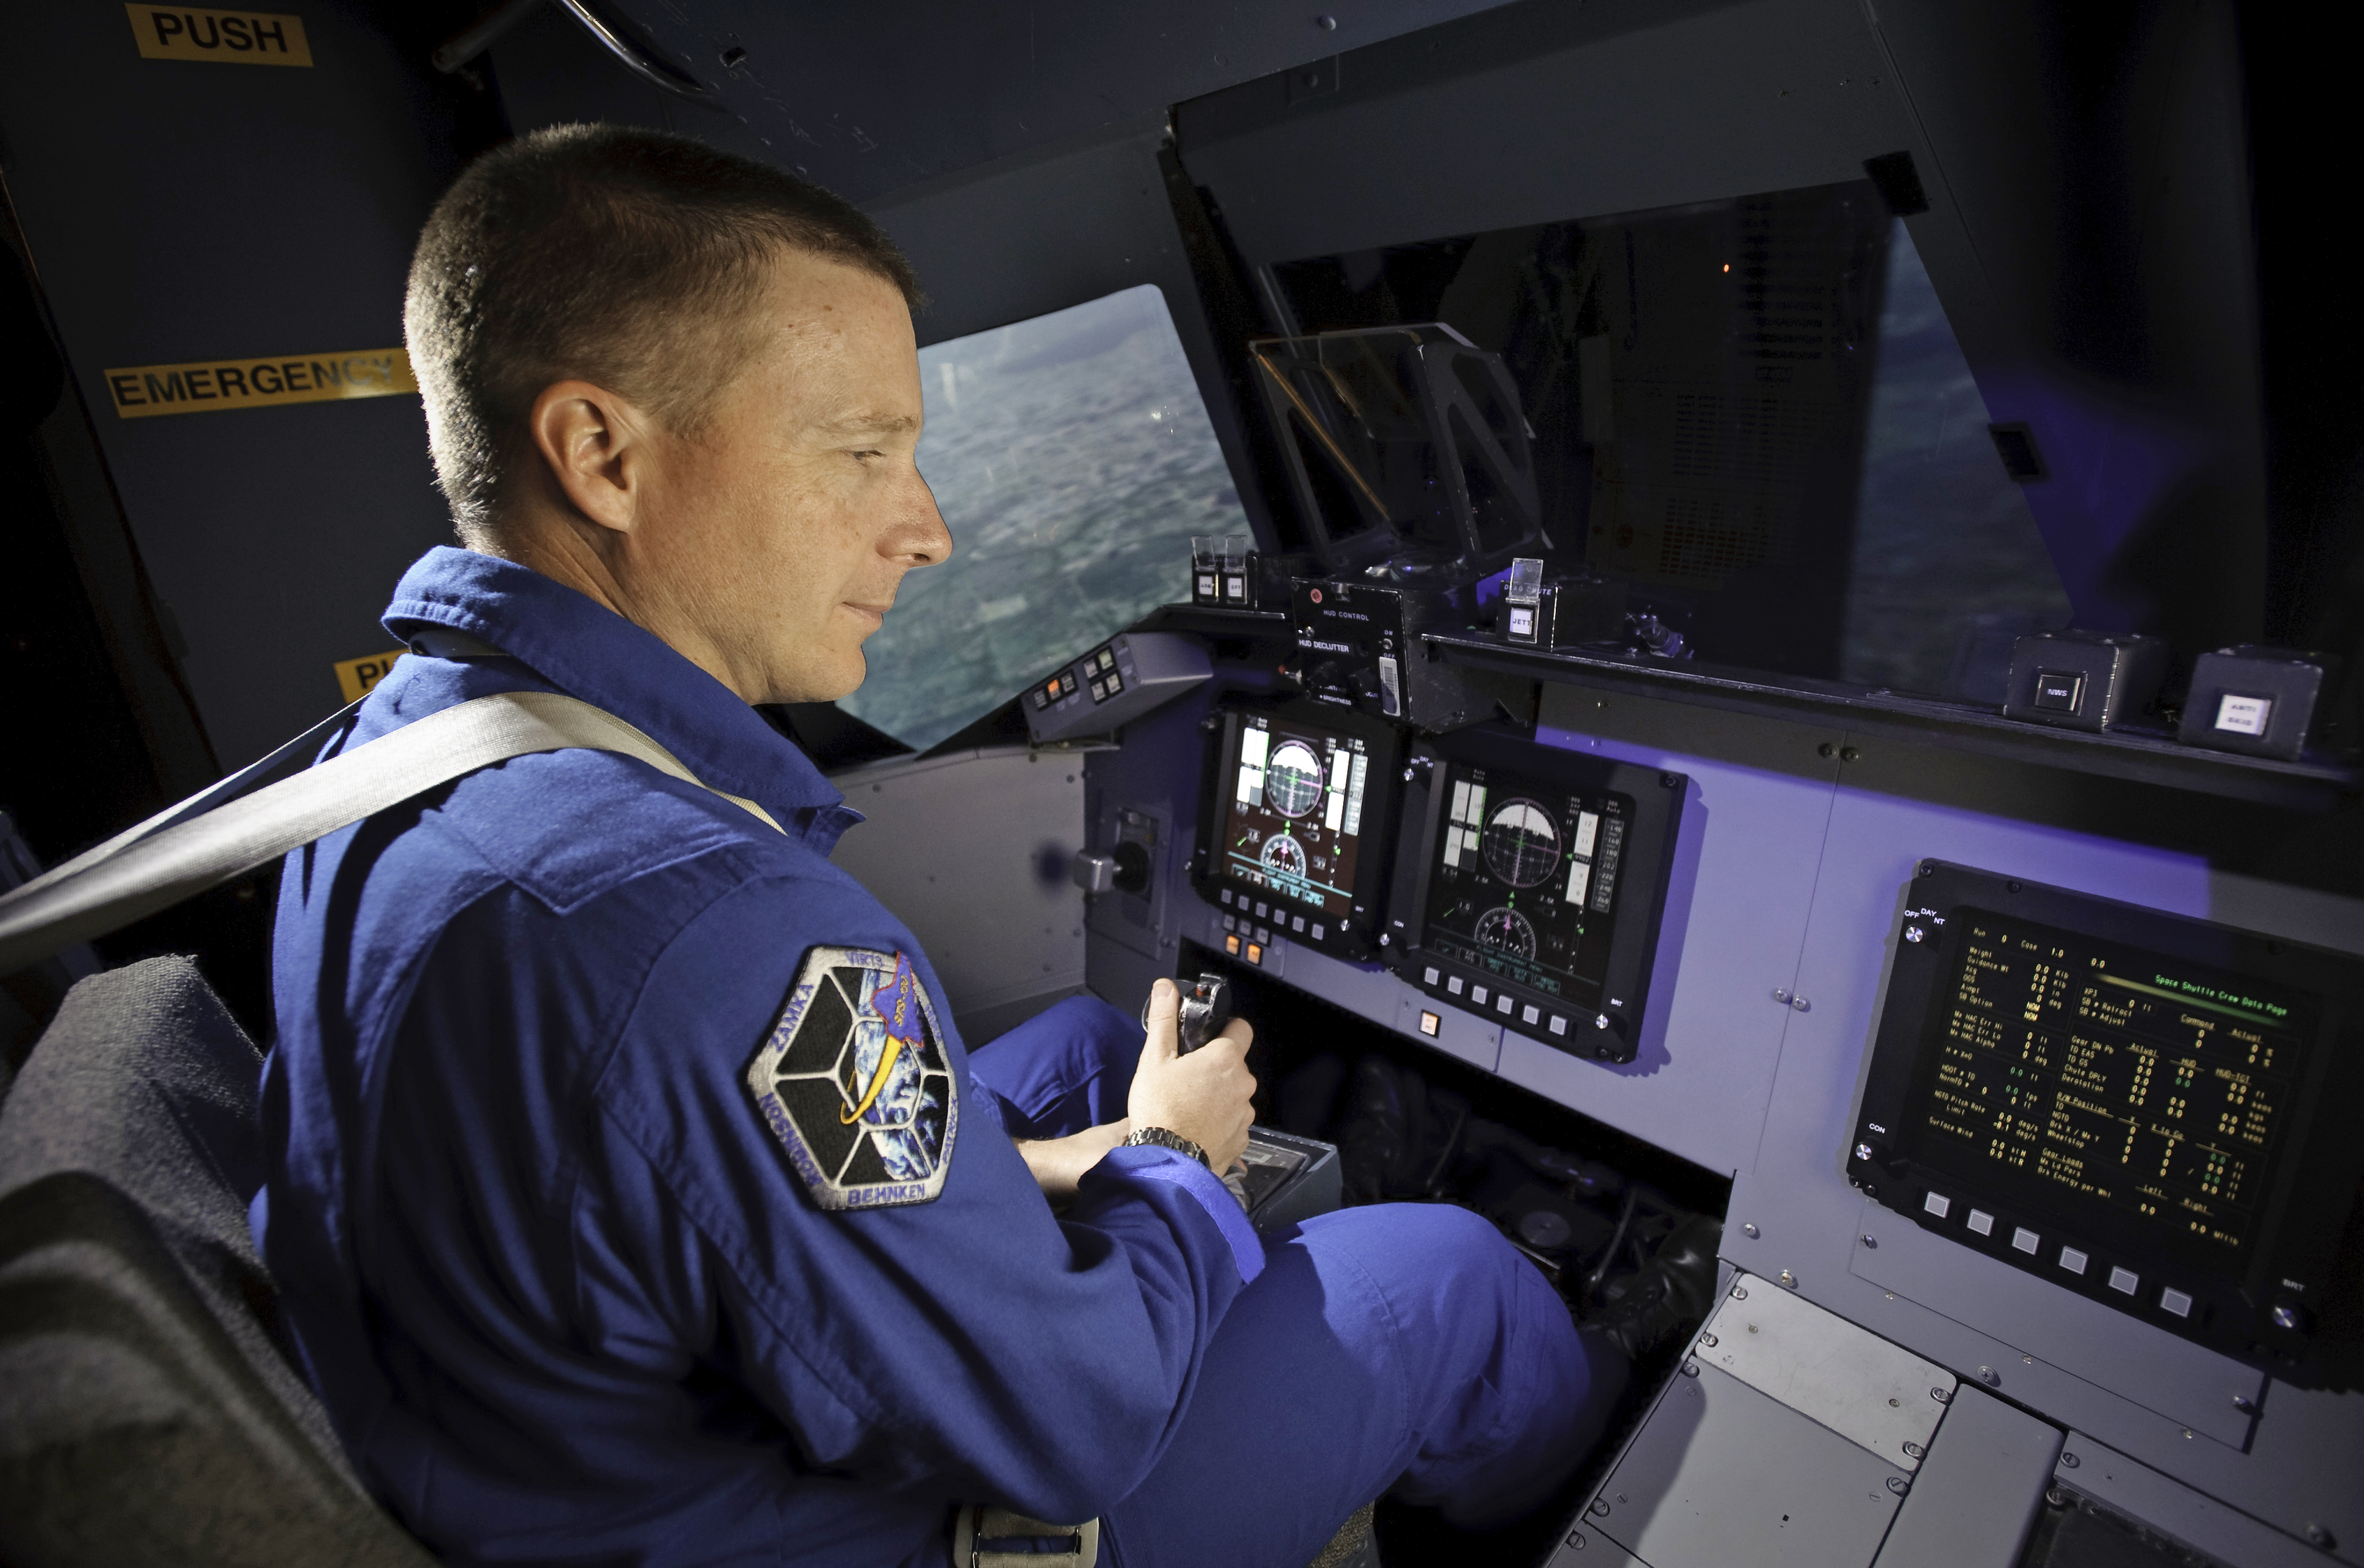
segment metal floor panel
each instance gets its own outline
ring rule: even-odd
[[[1691,1362],[1665,1395],[1581,1521],[1654,1568],[1868,1568],[1879,1551],[1909,1479],[1869,1451],[1712,1366]]]
[[[1966,1384],[1957,1388],[1878,1560],[1878,1568],[2011,1568],[2018,1562],[2060,1452],[2063,1432]]]

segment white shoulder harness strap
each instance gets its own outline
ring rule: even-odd
[[[6,895],[0,895],[0,974],[6,974],[80,941],[105,934],[242,874],[315,840],[469,772],[520,755],[571,748],[620,752],[730,802],[777,831],[785,831],[756,802],[710,788],[645,733],[589,703],[556,694],[518,691],[474,699],[437,712],[277,783],[256,789],[255,783],[318,748],[350,715],[350,708],[265,759]]]

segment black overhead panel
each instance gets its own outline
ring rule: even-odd
[[[742,150],[758,151],[864,205],[901,187],[1148,117],[1162,117],[1168,105],[1500,4],[1500,0],[1320,0],[1288,6],[1229,3],[1111,6],[1088,0],[1049,0],[1023,6],[964,4],[959,0],[885,0],[861,5],[785,6],[761,0],[599,0],[595,7],[630,44],[649,50],[657,69],[688,76],[711,92],[707,103],[644,84],[554,5],[502,36],[491,51],[512,120],[519,130],[567,119],[605,118],[673,127]]]
[[[2262,602],[2263,525],[2256,318],[2238,44],[2230,0],[2060,8],[2018,0],[1967,7],[1934,0],[1757,0],[1751,4],[1595,0],[1509,6],[1344,54],[1327,84],[1277,75],[1179,106],[1175,124],[1181,161],[1211,198],[1277,315],[1288,309],[1277,269],[1306,260],[1391,252],[1427,242],[1873,179],[1912,238],[1996,425],[2023,425],[2044,466],[2025,497],[2081,625],[2168,632],[2181,656],[2258,633]]]

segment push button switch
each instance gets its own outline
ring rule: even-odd
[[[2036,675],[2031,705],[2042,710],[2069,713],[2079,712],[2083,694],[2085,678],[2081,672],[2039,670]]]

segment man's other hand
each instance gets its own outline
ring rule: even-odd
[[[1055,1208],[1062,1208],[1075,1198],[1080,1178],[1111,1149],[1122,1143],[1132,1131],[1130,1119],[1121,1119],[1071,1135],[1047,1140],[1012,1140],[1038,1184]]]
[[[1252,1101],[1255,1082],[1244,1061],[1254,1033],[1250,1025],[1236,1018],[1201,1048],[1186,1055],[1180,1052],[1178,1033],[1179,989],[1172,981],[1160,979],[1153,989],[1144,1045],[1127,1105],[1132,1128],[1159,1127],[1189,1139],[1204,1150],[1215,1173],[1225,1172],[1244,1151],[1254,1114]]]

